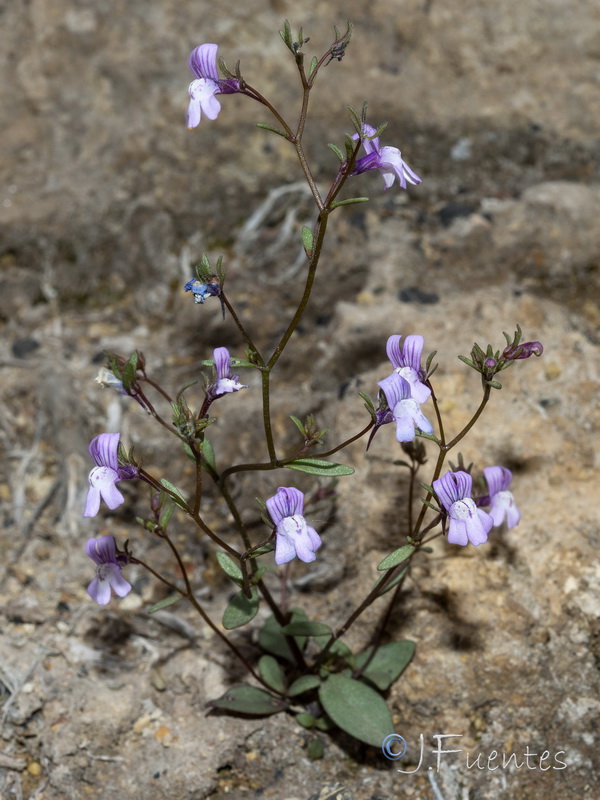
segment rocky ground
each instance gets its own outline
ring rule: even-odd
[[[497,2],[490,0],[323,1],[251,0],[242,3],[34,0],[3,4],[2,176],[0,405],[2,552],[0,663],[0,795],[7,800],[118,797],[134,800],[224,798],[387,800],[394,798],[587,798],[598,797],[596,733],[599,712],[600,604],[598,496],[600,229],[600,8],[592,0]],[[196,307],[182,289],[201,253],[224,254],[230,295],[265,349],[276,341],[301,292],[303,269],[299,229],[315,217],[291,148],[254,124],[268,120],[265,111],[238,94],[224,98],[221,116],[190,133],[185,126],[188,52],[199,42],[215,41],[231,67],[239,57],[246,79],[292,116],[298,103],[295,67],[276,33],[286,16],[310,38],[307,53],[325,50],[334,24],[355,23],[355,35],[344,61],[329,65],[314,93],[305,142],[318,182],[325,186],[337,167],[327,142],[343,143],[346,104],[368,103],[372,123],[389,122],[383,142],[397,146],[424,182],[416,189],[384,191],[375,172],[353,180],[372,201],[334,214],[313,299],[276,377],[275,426],[284,448],[292,437],[286,415],[314,413],[332,444],[366,424],[358,389],[375,395],[376,383],[388,373],[384,342],[391,333],[421,333],[441,365],[433,379],[449,431],[460,429],[479,401],[479,379],[456,359],[476,342],[503,347],[502,333],[520,323],[528,339],[543,341],[545,353],[508,371],[482,422],[460,447],[467,462],[510,466],[522,522],[478,549],[440,545],[416,566],[388,634],[417,641],[417,656],[388,696],[397,730],[409,741],[412,761],[390,764],[377,750],[340,735],[322,736],[324,757],[308,758],[309,735],[286,716],[244,720],[207,712],[206,703],[244,676],[208,627],[181,604],[151,617],[146,610],[162,593],[141,569],[128,572],[134,592],[101,610],[86,595],[92,569],[83,549],[87,537],[109,534],[133,541],[148,560],[165,561],[162,545],[140,532],[134,517],[147,511],[145,487],[127,483],[125,506],[87,521],[82,518],[90,462],[86,445],[100,431],[120,431],[150,471],[189,486],[189,469],[139,407],[93,384],[104,351],[144,350],[151,374],[171,389],[198,376],[198,363],[221,345],[242,356],[245,344],[214,301]],[[314,615],[339,625],[385,555],[403,542],[406,484],[391,428],[381,430],[366,456],[360,442],[341,458],[358,472],[339,483],[335,517],[315,565],[294,567],[299,601]],[[252,377],[250,389],[231,397],[213,438],[220,458],[237,463],[257,456],[260,394]],[[186,567],[207,608],[219,619],[231,588],[220,578],[211,549],[178,521],[176,533],[187,546]],[[235,484],[245,514],[274,488],[271,479]],[[352,628],[349,644],[360,646],[379,617],[377,608]],[[216,497],[208,493],[206,517],[223,531],[230,523]],[[521,768],[493,769],[492,751],[516,755]],[[456,735],[446,746],[463,752],[434,758],[435,735]],[[237,641],[252,654],[250,637],[241,632]]]

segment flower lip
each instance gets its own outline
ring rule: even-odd
[[[100,605],[105,605],[110,601],[111,589],[120,597],[124,597],[131,591],[132,587],[123,577],[121,573],[122,568],[129,561],[126,554],[117,554],[114,536],[105,536],[97,539],[93,537],[86,542],[86,553],[96,564],[96,576],[89,585],[87,590],[90,597]]]
[[[448,516],[448,542],[452,544],[466,545],[470,542],[475,546],[485,543],[493,524],[493,519],[490,514],[477,507],[471,496],[472,486],[472,475],[460,470],[455,472],[450,471],[440,478],[433,482],[433,488]]]
[[[299,490],[292,487],[279,487],[275,495],[266,500],[267,509],[276,528],[275,562],[278,566],[287,563],[297,556],[302,561],[309,563],[316,559],[316,550],[321,546],[322,541],[315,529],[308,525],[303,515],[304,494]]]

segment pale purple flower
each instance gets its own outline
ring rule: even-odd
[[[396,372],[378,383],[385,395],[387,403],[396,423],[396,437],[398,442],[406,442],[414,440],[416,434],[415,426],[425,433],[433,434],[433,427],[421,411],[418,401],[411,396],[411,388],[407,380]]]
[[[304,562],[312,562],[316,557],[315,552],[322,544],[321,539],[315,530],[308,525],[303,515],[304,494],[298,489],[291,487],[279,487],[275,496],[266,500],[266,505],[273,522],[276,526],[275,562],[278,566],[290,561],[296,556]]]
[[[120,597],[124,597],[131,591],[132,587],[123,577],[121,573],[122,567],[129,562],[125,554],[117,555],[114,536],[105,536],[100,538],[90,538],[86,544],[86,554],[97,564],[96,576],[89,585],[87,590],[90,597],[100,605],[105,605],[109,602],[111,595],[111,589]]]
[[[391,335],[388,340],[386,346],[386,352],[396,372],[410,384],[411,396],[420,403],[425,403],[431,394],[431,389],[421,381],[425,374],[421,367],[421,356],[424,344],[424,338],[420,335],[412,335],[406,336],[402,347],[400,349],[401,335]]]
[[[188,64],[196,77],[189,85],[188,91],[190,98],[187,115],[188,127],[193,128],[197,127],[201,121],[202,113],[210,120],[216,119],[221,110],[221,106],[215,95],[219,93],[235,93],[240,91],[238,79],[220,79],[217,67],[217,44],[207,43],[195,48],[190,55]]]
[[[208,394],[211,400],[217,399],[227,393],[235,392],[248,387],[239,383],[238,376],[232,374],[231,367],[231,362],[229,352],[224,346],[213,350],[213,357],[215,362],[216,374],[216,381],[208,390]]]
[[[366,155],[356,160],[352,175],[356,175],[374,169],[379,169],[384,179],[385,189],[391,188],[396,178],[403,189],[407,189],[407,181],[414,185],[421,183],[421,178],[414,173],[402,159],[400,150],[394,147],[387,146],[381,147],[378,136],[373,138],[363,138],[362,142]],[[363,135],[367,137],[373,137],[377,130],[366,123],[363,127]],[[354,134],[353,138],[357,139],[359,134]]]
[[[466,545],[470,542],[477,546],[487,541],[488,535],[493,525],[493,520],[490,515],[476,506],[474,501],[471,497],[472,485],[472,476],[464,471],[450,472],[433,482],[433,489],[447,512],[449,520],[448,533],[448,542],[453,544]]]
[[[89,453],[97,466],[89,474],[89,487],[84,514],[85,517],[93,517],[98,513],[100,505],[100,497],[104,500],[109,509],[113,510],[124,502],[124,497],[116,487],[116,482],[136,477],[138,471],[132,466],[120,466],[118,460],[119,433],[104,433],[94,438],[89,445]]]
[[[492,517],[494,526],[499,527],[505,519],[509,529],[514,527],[520,522],[520,513],[515,503],[513,495],[509,490],[512,479],[512,472],[503,466],[493,466],[484,468],[483,472],[488,485],[489,493],[490,516]]]

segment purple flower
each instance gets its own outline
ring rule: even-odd
[[[415,426],[424,432],[429,434],[433,433],[433,427],[421,411],[417,400],[411,397],[411,388],[407,380],[396,372],[378,383],[385,395],[390,410],[396,423],[396,437],[398,442],[405,442],[412,441],[415,437]]]
[[[499,466],[485,467],[483,472],[488,485],[489,493],[490,514],[496,527],[500,526],[506,517],[507,528],[511,529],[520,522],[520,513],[515,503],[513,495],[509,490],[512,479],[512,472],[504,467]]]
[[[541,356],[543,352],[543,345],[538,341],[534,341],[532,342],[525,342],[517,345],[511,344],[505,348],[502,354],[502,359],[509,361],[528,358],[534,355],[537,357]]]
[[[213,354],[216,370],[216,382],[208,388],[208,394],[211,400],[217,399],[227,393],[235,392],[248,387],[239,383],[238,376],[232,374],[229,351],[224,347],[214,349]]]
[[[380,169],[384,180],[385,189],[391,188],[397,176],[400,185],[403,189],[407,189],[407,181],[415,186],[422,181],[408,166],[402,159],[400,149],[388,146],[380,147],[379,138],[374,136],[376,129],[366,123],[363,128],[363,137],[375,137],[373,138],[362,138],[362,142],[366,155],[356,160],[352,175],[356,175],[374,169]],[[354,134],[353,139],[359,138],[358,134]]]
[[[116,482],[136,477],[138,471],[132,466],[120,466],[118,460],[118,449],[120,434],[104,433],[94,438],[89,445],[89,453],[97,466],[89,473],[89,482],[90,486],[87,496],[84,517],[94,517],[99,511],[101,496],[109,508],[114,509],[124,502],[124,497],[116,487]]]
[[[466,545],[470,541],[473,545],[477,546],[487,541],[488,534],[493,525],[493,519],[489,514],[478,508],[471,497],[472,485],[472,476],[464,471],[453,472],[449,471],[444,476],[433,482],[433,489],[447,512],[449,517],[448,542],[453,544]]]
[[[237,79],[220,80],[217,65],[217,44],[208,43],[196,47],[190,55],[188,62],[191,70],[197,78],[190,83],[188,90],[190,98],[187,115],[189,129],[199,126],[203,112],[210,121],[216,119],[221,110],[221,106],[215,95],[219,93],[235,93],[241,90]]]
[[[273,522],[276,526],[275,562],[278,566],[290,561],[296,556],[304,562],[312,562],[316,557],[315,552],[322,544],[321,539],[315,530],[308,525],[303,515],[304,494],[295,488],[289,487],[279,487],[275,496],[266,500],[266,505]]]
[[[424,338],[420,335],[410,335],[405,338],[402,350],[400,347],[401,335],[391,335],[388,340],[386,346],[386,353],[397,373],[410,384],[411,396],[420,403],[424,403],[431,396],[431,389],[421,381],[425,374],[421,367],[421,356],[424,344]]]
[[[90,538],[86,544],[86,553],[97,565],[96,576],[89,585],[87,590],[90,597],[100,605],[105,605],[109,602],[111,595],[111,589],[120,597],[126,596],[132,589],[131,585],[125,580],[121,574],[122,567],[129,562],[125,554],[117,555],[114,537],[110,536],[105,536],[100,538]]]

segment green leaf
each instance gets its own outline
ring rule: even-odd
[[[200,448],[204,459],[209,468],[214,472],[216,472],[216,465],[214,451],[212,445],[209,440],[205,438],[200,444]]]
[[[298,713],[295,718],[298,723],[303,727],[309,729],[314,727],[316,721],[315,717],[310,714],[306,713]]]
[[[207,703],[208,707],[218,708],[233,712],[257,716],[265,716],[278,713],[286,709],[287,705],[286,701],[256,687],[245,685],[241,685],[231,688],[221,697]]]
[[[331,675],[322,685],[319,690],[319,699],[325,711],[337,726],[355,738],[375,747],[380,747],[385,737],[395,731],[391,713],[382,697],[373,689],[360,681],[341,675]]]
[[[301,421],[301,420],[294,416],[293,415],[289,415],[292,421],[302,436],[304,437],[305,433],[304,429],[304,425]]]
[[[166,479],[162,478],[160,481],[161,485],[165,487],[168,491],[173,502],[177,504],[181,508],[187,511],[188,509],[187,504],[183,495],[180,490],[171,483]]]
[[[307,753],[309,760],[318,760],[322,758],[324,754],[325,749],[324,744],[320,739],[315,737],[308,742]]]
[[[250,554],[249,558],[253,559],[270,552],[274,550],[275,546],[275,542],[269,542],[255,550]]]
[[[390,582],[386,584],[385,588],[378,593],[377,597],[381,597],[396,586],[405,576],[409,568],[408,565],[401,570]],[[426,548],[420,548],[423,550]]]
[[[147,611],[148,614],[152,614],[158,611],[175,604],[181,600],[182,596],[178,594],[174,594],[170,596],[159,601],[148,608]]]
[[[339,201],[334,201],[331,206],[332,209],[342,206],[367,202],[369,201],[369,197],[353,197],[355,198],[350,198]]]
[[[332,143],[328,143],[328,147],[333,151],[338,158],[341,163],[345,162],[345,158],[342,152],[336,145]]]
[[[309,69],[308,75],[309,79],[312,77],[315,70],[318,62],[316,57],[313,57],[310,64]]]
[[[301,458],[289,463],[284,464],[285,467],[312,474],[325,476],[336,477],[353,474],[356,471],[350,467],[332,462],[323,459],[311,458]]]
[[[259,634],[258,640],[261,647],[268,652],[294,663],[295,660],[290,650],[287,640],[281,630],[281,627],[274,617],[270,616],[265,623]],[[301,609],[294,609],[292,613],[292,622],[297,621],[307,620],[305,612]],[[304,648],[306,641],[306,637],[295,637],[297,643],[300,650]]]
[[[328,625],[319,622],[303,621],[299,621],[295,622],[292,622],[281,629],[284,634],[296,636],[331,636],[332,631]]]
[[[223,627],[227,630],[231,630],[242,626],[246,624],[254,618],[258,611],[259,605],[259,600],[258,593],[255,587],[251,587],[251,598],[246,597],[243,590],[236,594],[225,609],[222,620]]]
[[[381,691],[387,690],[406,668],[414,656],[416,646],[414,642],[406,640],[398,642],[391,642],[380,646],[364,671],[361,675],[370,681]],[[356,665],[358,669],[368,661],[372,651],[372,646],[357,656]]]
[[[237,564],[225,553],[217,550],[216,557],[220,567],[238,586],[241,586],[243,581],[243,573]]]
[[[256,127],[273,132],[278,135],[284,138],[287,138],[287,133],[280,129],[267,123],[262,123],[258,122],[260,123],[256,123]]]
[[[160,524],[165,532],[167,528],[175,508],[175,503],[165,493],[161,493],[165,498],[165,502],[161,509],[159,519]]]
[[[268,685],[277,692],[284,693],[286,688],[286,683],[283,671],[277,660],[272,655],[264,655],[259,659],[258,666],[259,674]]]
[[[301,231],[303,246],[306,254],[308,258],[311,258],[313,249],[313,234],[310,228],[306,226],[303,226]]]
[[[318,687],[321,683],[321,679],[315,675],[303,675],[292,683],[286,693],[288,697],[293,697]]]
[[[357,392],[365,402],[365,406],[373,418],[377,417],[376,416],[376,410],[372,400],[369,395],[361,391]]]
[[[415,547],[411,545],[406,545],[389,554],[376,568],[380,571],[384,571],[396,566],[397,565],[408,559],[415,550]]]

